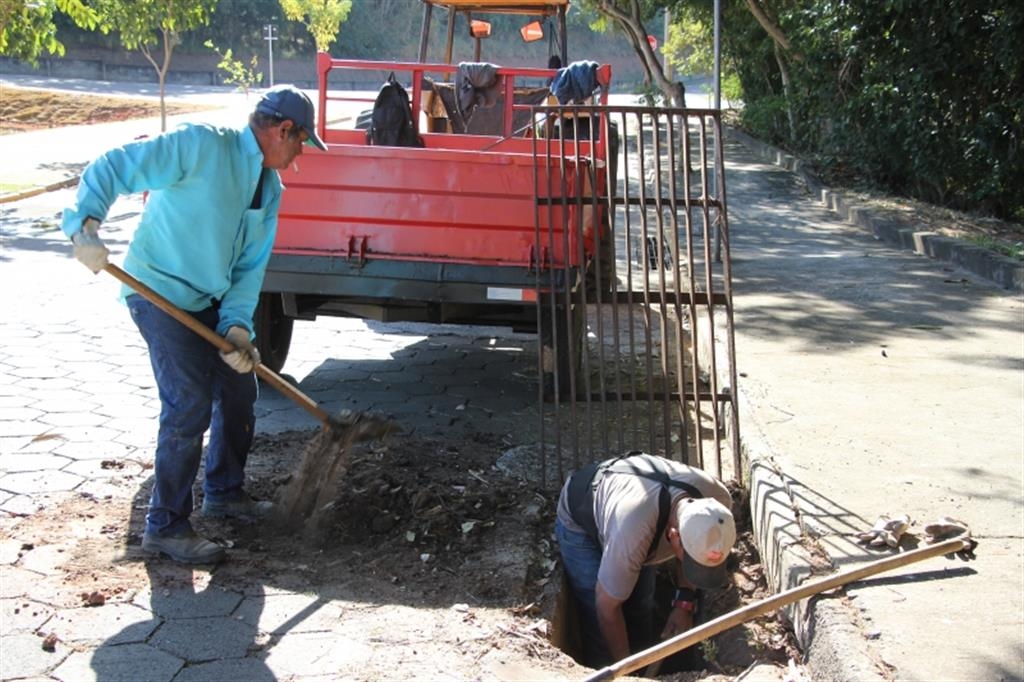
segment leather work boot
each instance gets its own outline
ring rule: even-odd
[[[159,536],[154,534],[144,533],[142,541],[142,549],[147,552],[154,553],[163,553],[179,563],[192,564],[204,564],[217,563],[225,559],[225,551],[221,546],[197,535],[193,530],[186,534],[174,536]]]
[[[273,502],[252,500],[247,494],[239,499],[233,501],[223,502],[214,501],[204,497],[202,508],[203,515],[210,517],[225,517],[241,519],[261,519],[269,517],[273,509]]]

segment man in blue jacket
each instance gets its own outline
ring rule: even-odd
[[[259,517],[269,512],[270,503],[254,501],[244,489],[244,468],[252,442],[257,384],[254,370],[261,360],[253,342],[253,316],[276,230],[282,186],[278,172],[299,156],[305,143],[327,150],[315,131],[315,109],[308,96],[290,85],[269,89],[255,107],[246,126],[236,129],[189,123],[167,133],[110,150],[91,163],[82,174],[74,207],[64,210],[62,229],[73,241],[75,257],[96,273],[107,265],[108,252],[97,231],[118,196],[148,191],[148,201],[123,264],[126,271],[230,341],[237,350],[225,354],[126,287],[122,294],[132,317],[147,344],[161,403],[153,486],[142,545],[146,552],[163,553],[182,563],[214,563],[224,559],[224,548],[197,535],[188,520],[193,510],[192,488],[201,458],[204,432],[210,430],[205,470],[203,513],[210,516]]]

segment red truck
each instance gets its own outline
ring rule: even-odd
[[[298,169],[283,172],[284,191],[277,234],[256,317],[256,335],[263,362],[276,371],[286,363],[294,319],[311,320],[322,314],[388,321],[505,325],[523,331],[538,331],[537,297],[555,296],[561,305],[574,306],[564,294],[579,287],[594,255],[593,229],[608,225],[607,215],[593,198],[606,194],[606,173],[566,173],[564,168],[585,165],[603,169],[609,153],[606,137],[579,123],[564,125],[570,115],[559,109],[560,119],[542,118],[534,105],[551,104],[549,83],[559,72],[548,67],[548,51],[531,59],[546,66],[497,67],[493,103],[469,114],[458,104],[456,86],[464,63],[453,63],[453,43],[457,32],[474,40],[473,63],[480,63],[481,43],[492,30],[488,16],[521,17],[527,23],[518,29],[524,41],[554,30],[558,39],[537,44],[558,46],[559,60],[566,66],[565,15],[570,0],[425,0],[419,62],[383,62],[333,59],[325,53],[318,54],[319,107],[318,132],[327,145],[327,152],[309,151],[299,160]],[[374,97],[332,87],[332,80],[382,82],[392,72],[407,88],[422,147],[379,146],[368,143],[367,116],[350,114],[372,104]],[[434,15],[448,12],[445,63],[426,63],[427,41]],[[596,69],[597,89],[589,101],[594,105],[607,103],[610,68],[604,64]],[[559,145],[538,146],[539,138],[549,139],[558,135]],[[575,318],[573,338],[578,337],[582,310]]]

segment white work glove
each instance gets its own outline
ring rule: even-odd
[[[935,522],[925,525],[923,529],[925,534],[924,540],[926,544],[933,544],[953,538],[959,538],[970,544],[955,554],[965,561],[976,558],[974,551],[978,543],[971,536],[971,530],[967,524],[958,519],[945,516],[940,518]]]
[[[250,340],[250,334],[248,330],[239,326],[231,326],[225,334],[225,338],[234,345],[235,350],[228,352],[221,351],[220,355],[226,364],[239,373],[250,373],[261,363],[259,352]]]
[[[887,546],[894,549],[899,545],[900,539],[907,530],[910,524],[910,518],[906,514],[893,517],[883,513],[870,530],[856,534],[858,541],[871,547],[880,547]]]
[[[82,229],[71,237],[73,245],[73,253],[75,257],[95,274],[103,270],[108,263],[109,251],[98,235],[99,222],[93,218],[87,218],[83,223]]]

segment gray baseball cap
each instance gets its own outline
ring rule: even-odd
[[[320,149],[326,151],[327,147],[316,133],[315,124],[315,107],[307,95],[292,85],[280,85],[267,90],[256,106],[256,112],[290,120],[308,135],[307,143]]]

